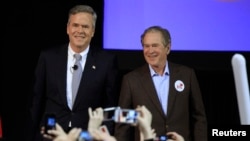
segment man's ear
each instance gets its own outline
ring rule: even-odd
[[[167,50],[166,54],[168,55],[170,53],[171,47],[171,43],[169,43],[166,48],[167,48]]]

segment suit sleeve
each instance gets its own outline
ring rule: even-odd
[[[118,91],[119,93],[118,89],[119,83],[118,74],[117,59],[115,55],[114,54],[109,62],[108,70],[109,69],[107,72],[107,80],[105,86],[106,84],[106,97],[107,95],[106,100],[105,107],[110,107],[117,106],[118,104],[118,98],[119,96]]]
[[[31,115],[32,122],[32,126],[34,130],[33,132],[34,132],[38,129],[40,129],[39,126],[42,115],[44,97],[45,85],[45,61],[43,53],[40,54],[35,71],[35,79],[33,91],[32,103],[30,111]]]
[[[194,136],[193,134],[194,141],[207,141],[207,124],[205,110],[203,103],[203,101],[197,78],[193,69],[191,72],[191,93],[192,91],[191,98],[191,108],[192,106],[191,115],[191,122],[194,123],[193,126]]]

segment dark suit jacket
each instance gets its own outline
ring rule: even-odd
[[[163,111],[160,103],[151,77],[149,68],[147,64],[125,75],[122,82],[120,97],[118,105],[122,108],[128,108],[133,109],[137,107],[137,105],[145,105],[151,112],[153,117],[152,122],[152,126],[156,131],[157,135],[165,135],[169,131],[175,131],[182,135],[185,139],[185,141],[207,141],[207,124],[205,112],[201,93],[194,70],[188,67],[181,65],[176,64],[169,62],[170,83],[169,90],[169,94],[167,116],[165,115]],[[115,135],[118,141],[139,140],[138,129],[131,129],[131,126],[123,124],[117,124],[115,131]],[[181,80],[185,86],[184,90],[180,92],[176,90],[175,83],[177,80]],[[134,137],[132,137],[136,139],[131,139],[131,136],[134,132]]]
[[[115,85],[117,84],[117,68],[115,56],[103,51],[99,51],[95,50],[90,47],[83,73],[78,92],[74,105],[71,111],[67,105],[66,91],[67,71],[67,65],[68,45],[65,45],[59,48],[54,48],[43,51],[40,55],[35,73],[34,97],[32,111],[31,110],[33,123],[37,127],[39,123],[42,124],[44,119],[41,119],[45,113],[55,113],[57,121],[63,128],[66,131],[68,127],[69,121],[71,121],[73,127],[81,127],[82,129],[86,129],[88,124],[89,117],[88,116],[88,108],[91,107],[94,109],[98,107],[105,107],[116,106],[118,102],[117,90]]]

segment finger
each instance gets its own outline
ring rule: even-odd
[[[79,128],[72,128],[69,132],[69,134],[74,134],[77,130]]]
[[[47,139],[52,140],[54,138],[52,136],[47,134],[43,134],[43,137]]]
[[[56,130],[61,131],[59,132],[64,132],[63,128],[57,123],[56,124]]]
[[[90,106],[88,109],[89,116],[91,119],[92,115],[92,108]]]
[[[97,112],[99,116],[99,117],[103,118],[103,109],[102,108],[98,108],[97,111]]]
[[[178,133],[174,132],[167,132],[167,134],[165,134],[171,136],[172,135],[176,135]]]
[[[178,134],[175,132],[168,132],[167,135],[172,139],[176,139]]]
[[[82,130],[81,128],[78,128],[76,132],[75,131],[75,135],[77,138],[80,134]]]
[[[153,127],[151,130],[152,133],[155,133],[155,129]]]
[[[45,134],[45,128],[46,127],[42,126],[40,132],[41,134]]]
[[[93,111],[92,114],[93,117],[97,116],[96,115],[96,111]]]
[[[141,107],[142,106],[138,105],[135,110],[137,111],[141,111]]]
[[[93,131],[90,131],[91,136],[96,140],[101,140],[102,139],[100,135],[102,133],[95,130],[91,130]]]
[[[57,122],[56,124],[56,129],[48,130],[48,133],[51,135],[58,136],[62,134],[66,134],[62,128]]]
[[[80,136],[79,135],[82,130],[80,129],[82,128],[72,128],[74,129],[70,130],[69,134],[70,134],[74,137]]]

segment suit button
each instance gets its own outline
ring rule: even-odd
[[[165,125],[165,126],[167,130],[169,126],[167,125]]]

